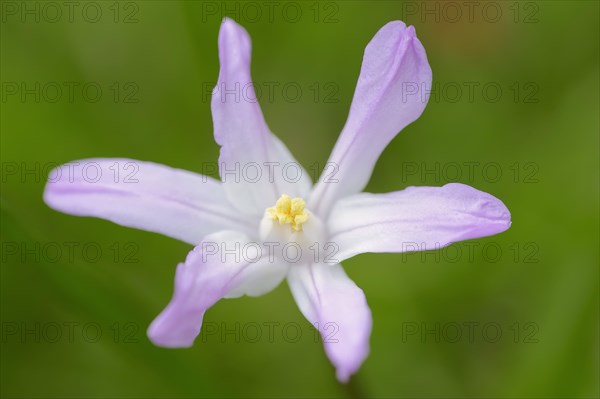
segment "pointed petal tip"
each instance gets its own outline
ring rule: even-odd
[[[511,214],[509,210],[505,204],[499,199],[491,195],[490,194],[482,206],[486,215],[492,224],[494,224],[498,230],[498,233],[502,232],[506,230],[511,226],[512,222],[511,218]]]
[[[443,186],[447,193],[462,193],[465,199],[471,202],[475,214],[485,221],[481,223],[480,230],[484,231],[488,235],[498,234],[509,229],[512,223],[510,211],[502,201],[493,195],[479,190],[466,184],[458,183],[450,183]]]
[[[185,309],[181,310],[181,304],[174,305],[173,301],[177,295],[176,293],[171,303],[152,321],[147,330],[147,335],[149,339],[155,346],[167,348],[187,348],[192,347],[197,337],[201,331],[202,321],[204,313],[204,309],[198,315],[198,312],[189,312]]]
[[[244,36],[248,34],[244,28],[234,20],[228,17],[224,17],[221,23],[219,34],[219,39],[224,39],[228,37],[235,35],[240,35]]]
[[[340,366],[336,367],[336,378],[339,382],[343,384],[347,384],[349,383],[352,376],[357,373],[362,364],[362,360],[356,367],[348,366]]]
[[[185,348],[192,347],[195,337],[191,341],[188,339],[183,339],[180,337],[175,337],[169,333],[169,330],[163,321],[162,313],[150,325],[147,330],[147,335],[150,341],[156,346],[166,348]]]
[[[218,50],[221,69],[220,74],[230,77],[240,73],[244,81],[239,83],[243,85],[250,81],[249,74],[249,66],[251,54],[251,40],[247,31],[240,25],[230,18],[225,17],[222,22],[218,36]],[[220,95],[216,97],[220,98]]]
[[[223,18],[221,24],[221,29],[227,28],[228,29],[230,28],[241,27],[235,20],[227,16]]]
[[[399,20],[393,20],[384,25],[380,30],[389,29],[389,30],[394,29],[398,29],[402,30],[406,29],[407,26],[403,21]]]
[[[338,369],[336,372],[336,377],[339,382],[343,384],[345,384],[349,383],[350,378],[351,374],[347,371],[346,370]]]
[[[354,355],[347,358],[341,358],[337,356],[326,347],[326,353],[334,365],[336,372],[336,377],[339,382],[345,384],[349,382],[351,377],[358,372],[369,355],[370,351],[369,338],[372,326],[372,319],[371,317],[368,323],[368,332],[366,340],[362,347],[354,352]]]
[[[43,191],[42,197],[43,201],[46,205],[52,209],[57,209],[54,202],[53,192],[53,188],[55,187],[54,183],[49,181],[48,183],[47,181]]]
[[[397,35],[398,38],[408,37],[409,38],[416,38],[416,28],[412,25],[408,25],[404,22],[400,20],[395,20],[389,22],[379,29],[376,36],[380,34],[391,35]]]

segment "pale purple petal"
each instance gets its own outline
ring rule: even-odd
[[[284,145],[270,131],[265,121],[256,96],[250,73],[251,43],[248,33],[231,19],[225,18],[222,24],[219,35],[219,57],[221,66],[218,81],[212,96],[212,110],[215,139],[221,147],[219,162],[221,178],[225,185],[225,189],[232,203],[244,211],[260,217],[266,208],[273,205],[282,194],[302,197],[307,195],[312,185],[308,174],[293,157]]]
[[[260,260],[241,271],[237,278],[237,283],[225,296],[225,298],[236,298],[244,295],[252,297],[260,296],[269,292],[279,285],[283,281],[287,275],[290,265],[283,260],[275,258],[271,259],[266,255],[268,250],[267,248],[263,248],[264,257]]]
[[[363,292],[345,273],[341,265],[313,264],[291,266],[288,278],[288,283],[292,293],[302,313],[321,333],[326,353],[336,369],[337,378],[341,382],[347,382],[352,374],[356,373],[369,353],[369,341],[372,325],[372,316]]]
[[[448,245],[454,242],[488,236],[500,233],[508,229],[511,224],[511,215],[506,206],[498,199],[493,196],[463,184],[454,183],[439,187],[409,187],[404,190],[385,194],[377,194],[363,193],[345,198],[337,202],[328,221],[330,240],[340,247],[335,259],[340,261],[364,252],[408,252],[420,250],[434,250]]]
[[[51,208],[66,213],[79,216],[91,216],[106,219],[121,225],[158,233],[184,241],[196,246],[205,235],[225,229],[252,231],[251,221],[242,215],[228,203],[221,183],[209,177],[153,163],[127,159],[103,159],[99,158],[74,161],[56,168],[50,173],[44,194],[44,200]]]
[[[148,336],[155,345],[166,347],[190,347],[200,332],[205,311],[220,299],[229,296],[239,296],[246,294],[254,296],[261,295],[273,289],[282,281],[287,271],[287,265],[269,262],[268,259],[256,259],[260,252],[242,249],[251,242],[247,235],[230,231],[223,231],[205,237],[200,245],[189,253],[185,262],[178,265],[175,278],[175,286],[173,296],[169,304],[151,324],[148,330]]]
[[[414,26],[407,27],[402,21],[393,21],[381,28],[366,48],[359,78],[347,121],[328,161],[328,167],[316,186],[309,203],[310,208],[323,217],[337,199],[362,191],[368,182],[374,167],[381,153],[398,132],[418,118],[424,110],[429,97],[432,76],[424,48],[416,36]]]

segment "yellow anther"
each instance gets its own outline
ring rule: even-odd
[[[267,211],[269,216],[272,220],[276,220],[281,224],[290,224],[292,231],[297,232],[302,231],[302,224],[308,220],[308,214],[305,210],[305,201],[301,198],[291,198],[284,193],[277,201],[274,207],[268,208]]]

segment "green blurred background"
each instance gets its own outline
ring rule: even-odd
[[[247,3],[231,2],[78,2],[71,16],[65,3],[3,1],[1,30],[2,304],[1,392],[3,397],[440,397],[599,397],[599,159],[599,2],[568,1],[478,3],[472,14],[464,3],[379,1]],[[365,291],[374,316],[371,354],[349,387],[338,384],[321,345],[295,305],[285,283],[264,297],[220,301],[204,318],[213,330],[186,351],[156,348],[146,338],[145,329],[171,298],[175,265],[185,258],[190,246],[159,235],[121,227],[102,220],[69,216],[53,211],[42,202],[45,172],[54,165],[89,157],[129,157],[201,172],[203,162],[216,162],[219,150],[213,139],[208,94],[218,75],[217,33],[223,15],[231,16],[247,28],[253,40],[253,76],[258,85],[276,84],[272,99],[264,92],[260,103],[270,126],[308,169],[325,162],[347,116],[365,45],[382,25],[397,18],[414,25],[428,55],[438,88],[422,117],[398,136],[381,156],[367,190],[380,193],[414,185],[438,185],[457,180],[501,198],[512,212],[513,226],[501,235],[424,254],[365,254],[344,262],[347,272]],[[93,103],[94,87],[101,87],[102,96]],[[64,90],[56,99],[56,84]],[[272,340],[266,323],[274,326]],[[72,99],[66,88],[75,85]]]

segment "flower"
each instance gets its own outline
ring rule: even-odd
[[[335,170],[335,180],[322,178],[314,185],[283,144],[269,131],[257,102],[232,93],[243,87],[247,97],[255,98],[250,73],[250,40],[246,30],[227,17],[222,24],[219,35],[220,73],[211,103],[215,138],[221,149],[219,161],[221,182],[205,176],[152,163],[122,159],[92,159],[70,163],[68,175],[57,168],[47,185],[43,198],[50,207],[69,214],[104,218],[122,225],[164,234],[196,246],[176,269],[174,294],[169,304],[148,328],[148,336],[155,345],[167,347],[190,347],[200,332],[204,312],[221,298],[262,295],[273,289],[285,278],[303,315],[322,332],[326,354],[336,368],[338,380],[345,382],[358,370],[368,354],[372,319],[363,291],[347,276],[339,262],[364,252],[398,252],[436,249],[457,241],[497,234],[510,227],[510,213],[501,200],[463,184],[448,184],[442,187],[412,187],[386,194],[361,193],[368,181],[379,156],[396,134],[420,116],[425,107],[431,85],[431,70],[423,47],[412,28],[397,20],[384,25],[367,46],[348,119],[329,159]],[[291,261],[280,253],[263,253],[266,242],[279,247],[294,245],[303,255]],[[313,244],[333,243],[335,262],[325,254],[307,256]],[[295,165],[294,179],[282,173],[271,173],[276,165]],[[136,173],[133,179],[118,178],[114,171],[122,166]],[[240,165],[256,168],[253,177],[239,178]],[[326,339],[327,329],[333,325],[336,331],[335,340]],[[94,164],[95,176],[92,180],[85,172]]]

